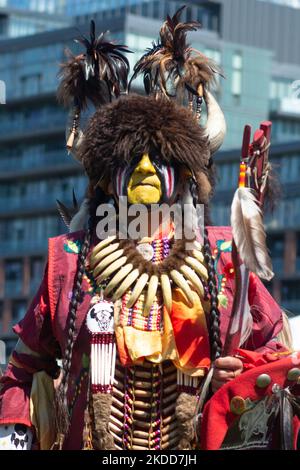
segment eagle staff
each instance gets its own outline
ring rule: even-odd
[[[255,132],[252,144],[250,144],[251,132],[251,126],[245,126],[243,140],[239,177],[239,186],[235,193],[231,209],[231,222],[233,234],[232,257],[234,267],[236,288],[231,315],[223,351],[224,356],[232,355],[243,342],[243,338],[247,337],[251,317],[249,304],[247,299],[248,295],[249,275],[251,271],[264,280],[271,280],[273,276],[272,266],[266,244],[266,235],[263,223],[263,206],[270,166],[268,159],[270,146],[271,129],[272,123],[268,121],[261,123],[260,129]]]

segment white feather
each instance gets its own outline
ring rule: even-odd
[[[266,235],[264,227],[262,213],[251,189],[247,188],[238,188],[235,193],[231,209],[231,223],[233,232],[233,236],[240,258],[248,269],[256,274],[262,279],[269,280],[274,276],[272,269],[272,264],[266,244]]]

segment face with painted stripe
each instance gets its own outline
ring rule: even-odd
[[[129,204],[143,204],[147,205],[161,203],[173,203],[176,197],[178,189],[178,166],[162,164],[159,158],[146,153],[139,157],[134,159],[128,167],[118,170],[115,180],[115,192],[117,196],[127,196]]]

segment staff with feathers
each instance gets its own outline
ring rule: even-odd
[[[215,360],[210,369],[203,384],[197,406],[195,422],[196,430],[201,416],[201,412],[206,401],[211,387],[213,391],[217,391],[218,377],[218,369],[236,367],[234,374],[240,374],[243,369],[238,369],[234,361],[242,363],[237,358],[233,357],[237,350],[244,342],[247,337],[252,326],[248,297],[249,275],[251,271],[264,280],[270,280],[273,276],[272,265],[266,245],[266,235],[263,222],[263,207],[265,195],[268,189],[268,180],[271,168],[268,160],[272,123],[267,121],[262,123],[259,130],[255,132],[253,141],[250,146],[251,129],[249,125],[245,126],[243,139],[238,188],[235,193],[231,209],[231,222],[233,235],[232,252],[232,258],[235,275],[235,294],[228,328],[222,352],[222,357]]]
[[[226,339],[223,350],[224,355],[232,354],[240,345],[243,332],[247,326],[247,315],[251,315],[247,308],[247,302],[249,275],[250,270],[262,279],[271,280],[273,276],[272,265],[266,244],[266,235],[263,222],[263,207],[270,167],[268,160],[272,122],[267,121],[262,123],[259,130],[255,132],[253,142],[250,146],[251,126],[245,126],[240,167],[239,186],[235,193],[231,209],[231,222],[233,234],[233,251],[232,255],[235,273],[236,287],[232,311]]]

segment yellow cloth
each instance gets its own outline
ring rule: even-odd
[[[121,301],[115,310],[115,329],[116,337],[120,359],[123,365],[136,364],[140,364],[146,359],[151,362],[156,363],[160,363],[165,360],[171,360],[179,370],[191,376],[203,376],[210,362],[209,357],[208,336],[205,317],[205,312],[198,295],[194,292],[194,305],[191,307],[186,305],[184,299],[186,298],[180,289],[173,289],[173,307],[170,315],[164,307],[164,316],[163,327],[161,331],[145,331],[129,326],[121,325],[120,318]],[[181,326],[188,327],[189,332],[196,330],[200,333],[188,347],[184,349],[179,345],[181,349],[179,353],[176,343],[180,337],[180,331],[174,332],[174,320],[179,330]],[[196,365],[193,357],[195,349],[200,348],[203,352],[203,362],[198,360]],[[179,312],[176,319],[176,315],[175,311]],[[174,319],[172,325],[171,315]]]
[[[116,328],[116,337],[122,340],[122,344],[124,341],[131,359],[134,363],[142,362],[145,358],[151,362],[156,363],[160,363],[164,360],[173,360],[175,361],[178,355],[171,323],[168,316],[164,316],[164,327],[163,331],[144,331],[136,329],[130,326],[121,327],[119,324]]]
[[[33,377],[30,400],[30,419],[36,431],[37,437],[41,450],[50,450],[55,440],[55,430],[54,407],[54,387],[53,380],[45,371],[41,371],[34,374]]]

